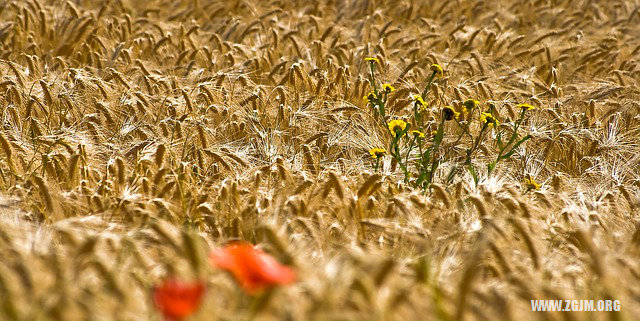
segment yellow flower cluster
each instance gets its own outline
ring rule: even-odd
[[[374,90],[364,96],[365,102],[374,109],[375,120],[387,126],[391,136],[387,150],[382,148],[370,148],[369,153],[374,162],[374,170],[378,172],[381,158],[387,154],[394,160],[393,171],[398,164],[404,175],[404,183],[427,189],[434,181],[438,167],[443,156],[448,161],[460,159],[468,166],[476,185],[480,182],[476,169],[472,164],[478,149],[482,147],[482,140],[496,138],[498,147],[497,158],[487,164],[487,177],[494,171],[498,162],[509,159],[520,145],[533,137],[529,135],[519,138],[518,128],[525,119],[526,112],[537,108],[527,103],[521,103],[516,105],[521,111],[519,119],[502,126],[506,128],[513,126],[507,144],[502,143],[503,132],[497,117],[499,112],[494,102],[490,100],[483,103],[473,98],[467,98],[460,103],[460,98],[450,105],[439,105],[430,109],[426,101],[436,77],[444,78],[444,67],[435,63],[430,66],[431,73],[423,91],[409,97],[408,108],[401,110],[402,118],[394,115],[400,104],[407,104],[406,100],[398,103],[395,96],[388,95],[397,90],[392,84],[379,82],[375,77],[376,63],[380,63],[379,58],[367,57],[363,59],[369,63],[369,83]],[[466,149],[466,157],[460,154],[448,159],[449,151],[442,152],[443,145],[449,143],[445,138],[456,135],[455,130],[459,128],[458,137],[452,145],[458,145],[467,135],[472,148]],[[523,185],[528,190],[539,190],[542,186],[530,175],[524,179]],[[443,100],[437,93],[431,103]],[[486,135],[488,131],[496,130],[496,135]],[[453,179],[457,172],[452,171],[448,180]],[[415,148],[419,150],[418,158],[413,152]],[[406,116],[406,109],[410,109],[410,114]],[[417,175],[413,172],[413,168],[417,168]],[[480,122],[480,126],[475,126],[476,122]],[[388,105],[390,101],[396,104]],[[435,124],[438,130],[433,130]],[[480,118],[475,117],[479,112]],[[508,111],[512,113],[510,106]]]

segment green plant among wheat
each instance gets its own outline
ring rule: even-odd
[[[432,72],[422,92],[412,96],[411,114],[403,119],[386,113],[386,107],[390,98],[389,94],[396,90],[391,84],[385,83],[379,87],[376,75],[376,65],[381,62],[376,58],[368,57],[364,59],[369,66],[369,78],[372,88],[371,92],[364,97],[365,103],[370,106],[374,116],[382,126],[387,126],[390,137],[388,151],[392,159],[393,168],[399,167],[404,177],[404,182],[426,190],[439,178],[448,184],[453,182],[458,175],[465,170],[469,171],[477,187],[481,179],[476,160],[479,148],[487,142],[496,149],[496,157],[487,164],[486,178],[495,171],[497,164],[510,158],[524,142],[530,139],[531,135],[521,135],[521,126],[530,111],[536,108],[532,105],[524,103],[516,105],[520,110],[519,117],[514,120],[507,119],[502,126],[497,116],[497,108],[494,102],[487,102],[484,111],[480,100],[468,99],[461,103],[459,112],[452,104],[441,107],[429,107],[430,89],[436,78],[445,76],[443,66],[434,63],[430,67]],[[381,158],[387,153],[387,149],[374,147],[368,152],[375,161],[374,170],[379,171]],[[439,166],[447,162],[453,162],[445,177],[437,177]],[[430,124],[425,121],[429,114],[435,114],[436,124]],[[535,189],[540,188],[533,178],[529,177]],[[464,145],[464,153],[456,152]]]

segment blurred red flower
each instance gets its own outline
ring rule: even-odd
[[[199,281],[189,283],[180,281],[176,279],[167,279],[160,285],[154,288],[153,297],[156,308],[161,312],[167,321],[178,321],[183,320],[191,315],[198,309],[205,289],[203,282]]]
[[[287,284],[294,282],[296,278],[295,272],[289,267],[282,265],[271,256],[249,244],[245,242],[233,242],[220,249],[215,250],[210,253],[210,259],[212,264],[222,269],[228,270],[248,294],[256,294],[269,287]]]

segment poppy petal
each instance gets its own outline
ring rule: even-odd
[[[204,284],[200,281],[192,283],[186,283],[173,279],[168,279],[154,289],[153,296],[154,303],[159,312],[161,312],[166,320],[182,320],[193,314],[199,307],[205,288]]]
[[[243,289],[250,294],[254,294],[261,291],[266,288],[271,286],[288,284],[294,282],[296,277],[294,270],[281,264],[270,255],[256,248],[248,242],[234,242],[220,249],[215,250],[210,253],[210,260],[213,265],[230,272]]]
[[[258,254],[258,262],[260,265],[260,270],[264,278],[269,281],[273,283],[282,284],[287,284],[291,283],[295,281],[295,272],[290,268],[286,266],[282,265],[278,262],[271,256],[263,252]]]

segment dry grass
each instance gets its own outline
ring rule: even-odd
[[[299,271],[299,283],[279,290],[257,318],[268,320],[634,320],[640,313],[640,228],[638,217],[640,180],[640,32],[639,1],[331,1],[309,4],[304,1],[69,1],[36,0],[0,2],[0,148],[0,320],[158,320],[148,290],[168,273],[205,279],[209,289],[202,308],[192,320],[236,320],[244,314],[249,303],[229,276],[205,263],[206,251],[236,237],[254,242]],[[399,116],[409,114],[410,95],[422,90],[432,62],[442,64],[447,75],[436,83],[430,105],[458,104],[466,98],[495,101],[500,119],[515,118],[514,104],[525,101],[539,106],[523,126],[533,137],[476,188],[467,173],[450,184],[438,184],[426,194],[406,186],[387,158],[383,171],[374,176],[368,148],[388,145],[388,134],[361,100],[369,90],[365,55],[380,58],[382,78],[397,88],[387,113]],[[532,313],[529,299],[619,299],[622,313]],[[530,173],[543,185],[541,191],[523,193],[522,179]],[[491,151],[483,145],[478,162],[488,161]]]

